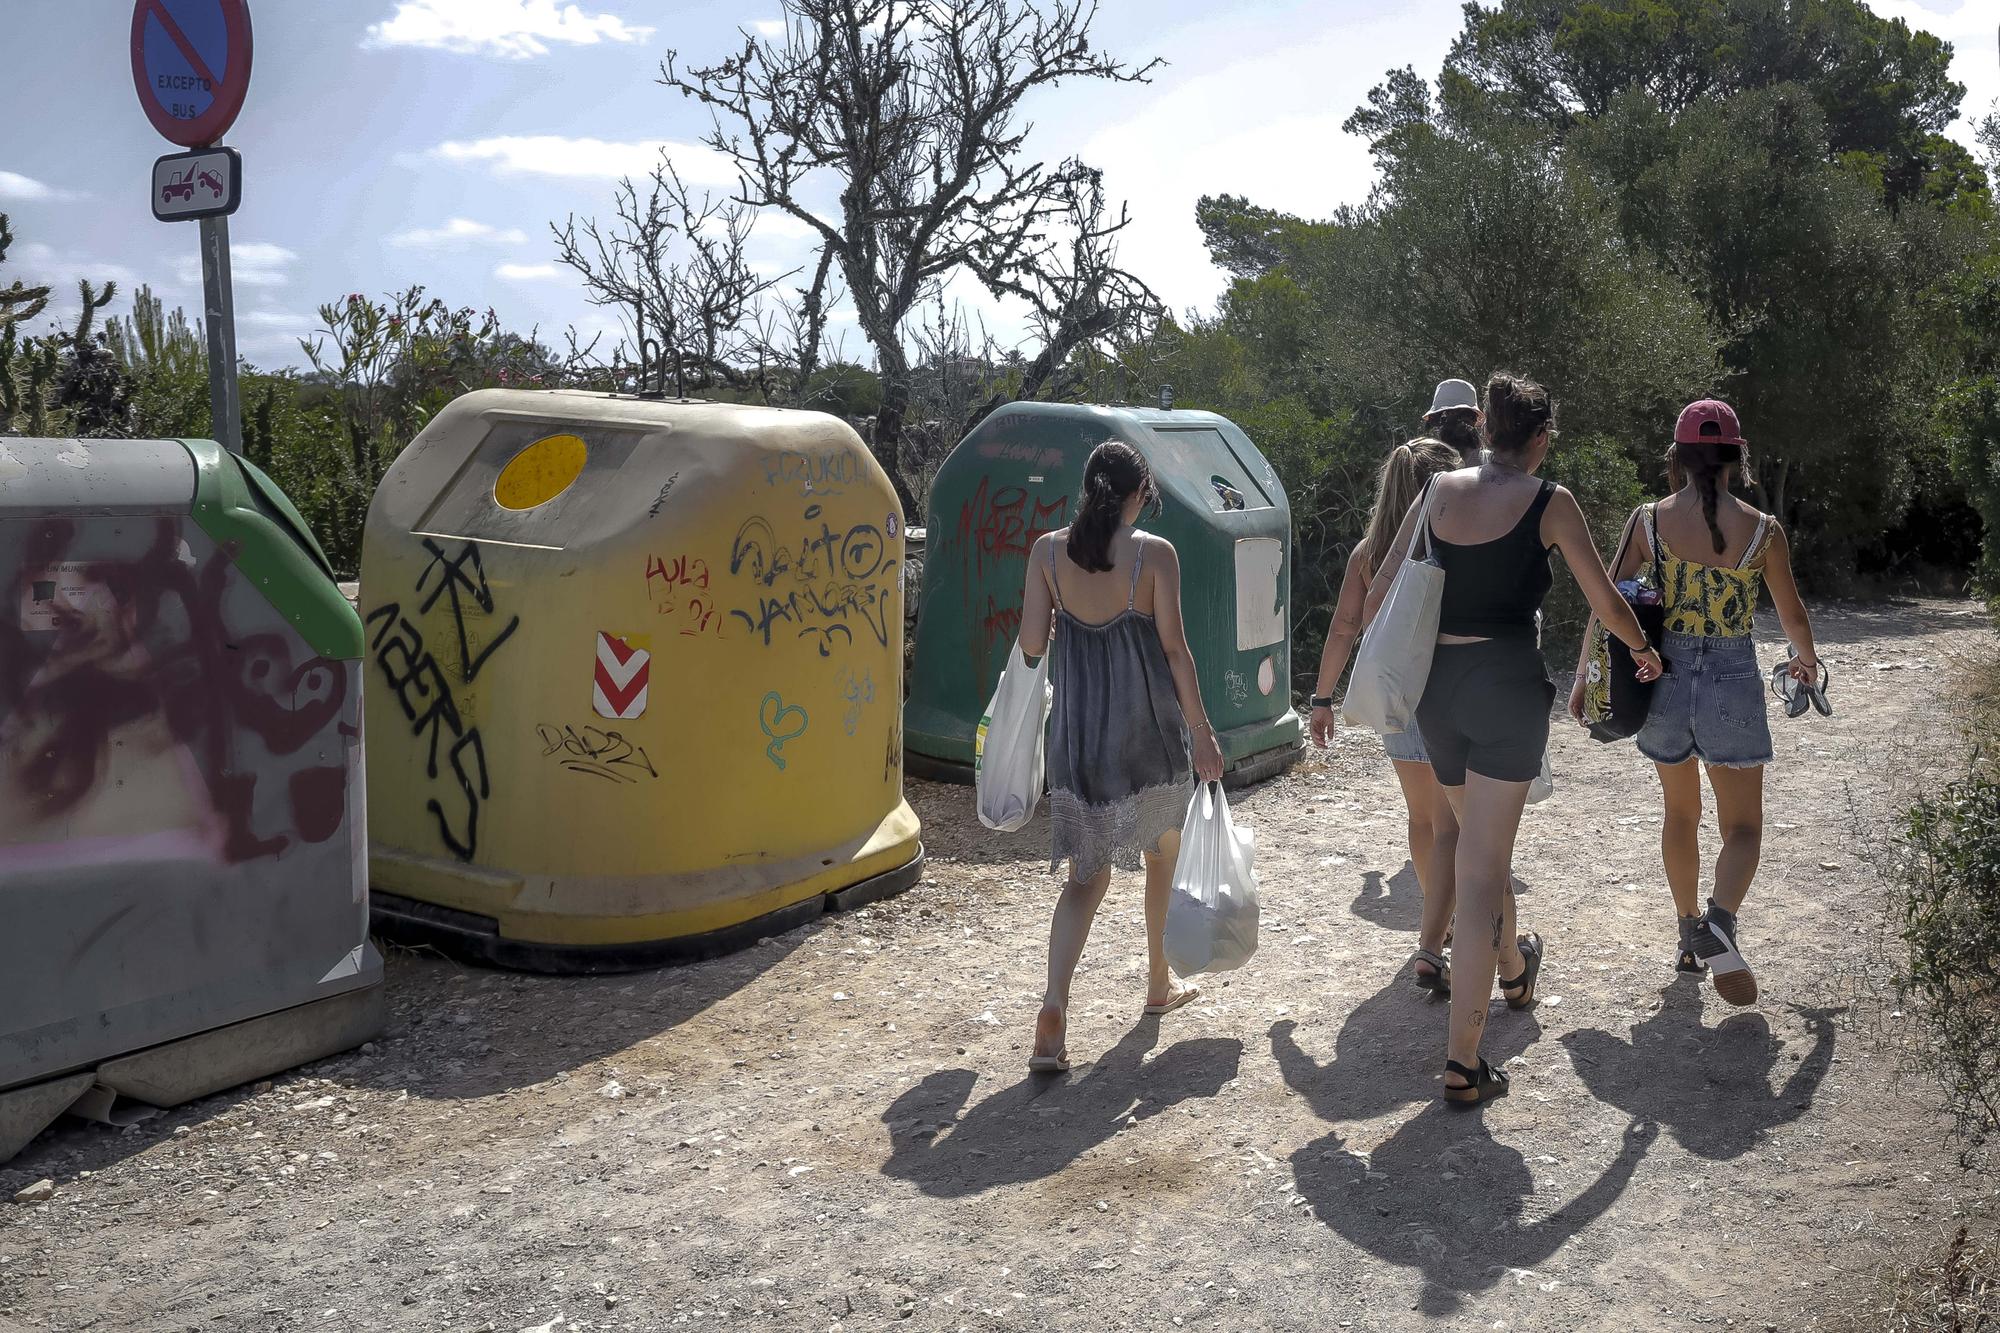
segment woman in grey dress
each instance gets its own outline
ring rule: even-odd
[[[1069,877],[1053,913],[1047,983],[1029,1068],[1049,1072],[1067,1069],[1066,1018],[1071,981],[1115,862],[1133,868],[1143,853],[1149,974],[1145,1012],[1163,1014],[1191,1000],[1194,988],[1175,985],[1163,953],[1162,934],[1181,827],[1192,793],[1192,779],[1220,780],[1224,760],[1202,704],[1181,616],[1179,559],[1171,543],[1135,530],[1142,511],[1158,497],[1146,460],[1129,445],[1113,441],[1098,445],[1087,463],[1079,511],[1072,527],[1040,538],[1033,548],[1024,595],[1020,648],[1031,659],[1050,652],[1054,694],[1047,753],[1054,865],[1069,861]]]

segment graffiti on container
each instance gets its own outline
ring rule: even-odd
[[[986,608],[978,620],[988,656],[995,642],[1009,642],[1018,637],[1023,619],[1023,608],[1019,605],[1001,606],[992,595],[988,594],[986,601]]]
[[[766,457],[764,465],[766,483],[772,487],[795,488],[801,497],[838,495],[861,480],[861,469],[858,455],[845,449],[817,451],[787,451]]]
[[[589,726],[577,727],[565,724],[541,723],[536,728],[542,747],[542,757],[556,759],[562,769],[627,785],[658,778],[659,774],[643,747],[637,746],[620,732]]]
[[[711,573],[707,562],[701,558],[681,555],[669,559],[649,554],[645,571],[647,592],[657,614],[678,619],[680,635],[690,638],[712,633],[722,638],[721,610],[710,590]]]
[[[1238,671],[1230,670],[1225,673],[1224,681],[1227,699],[1233,705],[1240,706],[1248,702],[1249,695],[1248,681]]]
[[[646,509],[646,518],[659,518],[661,510],[667,508],[667,496],[674,494],[674,483],[681,479],[681,474],[677,472],[666,479],[666,484],[660,487],[660,493]]]
[[[826,519],[821,505],[806,506],[796,536],[784,538],[768,518],[753,515],[740,527],[732,546],[729,574],[751,585],[744,605],[732,608],[730,614],[768,647],[778,633],[814,642],[821,656],[829,658],[836,643],[853,644],[857,625],[871,634],[879,646],[888,646],[895,605],[898,563],[878,527],[867,522],[840,530]]]
[[[875,685],[872,679],[872,672],[864,668],[858,677],[850,667],[842,667],[836,676],[836,686],[845,705],[842,721],[845,733],[851,737],[855,736],[865,706],[875,701]]]
[[[235,546],[197,560],[174,518],[162,518],[127,552],[81,559],[75,523],[38,520],[27,538],[5,594],[12,614],[0,615],[0,868],[17,869],[114,860],[201,858],[236,864],[331,839],[345,821],[347,770],[323,760],[358,739],[358,728],[344,718],[354,686],[347,663],[294,653],[292,636],[235,622],[230,613]],[[258,802],[260,783],[270,783],[284,795]]]
[[[492,793],[479,727],[467,724],[454,695],[454,682],[398,602],[376,607],[366,618],[374,661],[416,738],[426,740],[426,776],[434,783],[439,780],[441,751],[464,806],[463,817],[455,822],[435,795],[425,802],[445,846],[461,861],[471,861],[476,853],[479,809]],[[497,619],[497,603],[487,579],[477,543],[465,541],[455,557],[430,538],[423,543],[432,558],[417,577],[414,593],[426,594],[416,607],[417,615],[427,614],[447,596],[451,621],[447,654],[457,654],[457,685],[470,687],[491,657],[520,626],[518,614],[482,645],[466,614],[468,606]]]
[[[1027,557],[1036,539],[1065,527],[1071,498],[1065,493],[1046,501],[1017,486],[993,487],[991,479],[983,477],[975,494],[961,505],[958,523],[958,538],[975,557],[978,570],[983,574],[986,563]]]
[[[893,719],[884,756],[883,779],[885,784],[896,783],[900,778],[903,762],[903,734],[900,715]]]
[[[806,710],[798,705],[785,705],[779,693],[774,691],[764,697],[760,706],[759,720],[762,731],[769,741],[765,752],[770,761],[781,771],[786,769],[788,763],[780,752],[784,744],[805,734],[809,720]]]

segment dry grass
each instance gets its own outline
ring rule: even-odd
[[[2000,1329],[2000,1239],[1987,1224],[1965,1223],[1953,1231],[1930,1234],[1913,1243],[1908,1252],[1897,1254],[1883,1271],[1869,1298],[1857,1301],[1820,1323],[1825,1333],[1979,1333]]]

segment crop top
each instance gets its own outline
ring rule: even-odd
[[[1473,638],[1531,638],[1537,633],[1536,616],[1553,583],[1547,548],[1540,538],[1541,519],[1557,487],[1544,479],[1532,503],[1514,527],[1501,537],[1481,543],[1457,544],[1438,539],[1426,516],[1425,525],[1434,558],[1446,572],[1441,602],[1439,634]]]

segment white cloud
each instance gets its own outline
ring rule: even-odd
[[[87,197],[80,193],[55,187],[21,174],[0,170],[0,200],[42,202],[65,202],[78,200]]]
[[[1952,77],[1967,87],[1967,94],[1961,105],[1962,115],[1948,130],[1969,148],[1974,147],[1973,124],[1994,107],[2000,96],[2000,66],[1995,63],[1993,10],[1975,0],[1961,0],[1955,6],[1947,0],[1870,0],[1870,7],[1879,17],[1904,20],[1912,29],[1926,31],[1953,44]]]
[[[280,310],[262,309],[237,313],[238,324],[281,333],[308,333],[320,327],[318,318]]]
[[[692,185],[729,187],[737,183],[736,171],[726,159],[707,147],[660,140],[620,141],[553,135],[498,136],[470,141],[448,141],[429,151],[432,158],[457,165],[485,165],[497,176],[533,175],[566,178],[616,179],[623,176],[642,177],[651,171],[665,151],[684,181]]]
[[[750,26],[759,36],[769,39],[775,39],[784,36],[786,31],[786,25],[784,19],[764,19],[752,22]]]
[[[494,271],[496,277],[512,281],[540,281],[556,279],[562,276],[562,270],[553,263],[532,264],[502,263]]]
[[[527,240],[526,233],[518,228],[500,228],[465,218],[451,218],[442,226],[431,228],[415,228],[389,237],[390,244],[406,247],[418,247],[462,243],[522,244]]]
[[[576,4],[557,5],[554,0],[399,0],[391,17],[368,27],[364,47],[412,47],[524,60],[549,54],[551,42],[579,46],[610,42],[626,44],[643,43],[656,29],[627,23],[612,14],[588,14]]]
[[[283,287],[290,282],[289,268],[299,259],[296,253],[282,246],[268,243],[245,242],[232,244],[230,248],[230,265],[233,288]],[[180,282],[199,288],[203,280],[199,255],[181,257],[176,264],[176,276]]]

